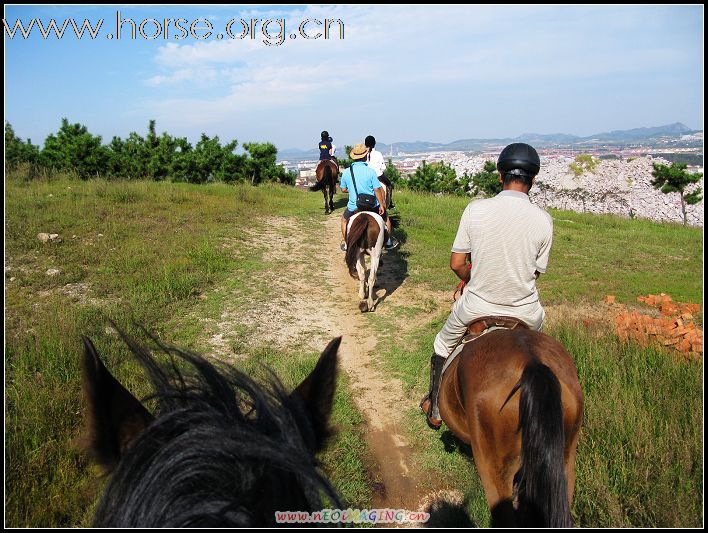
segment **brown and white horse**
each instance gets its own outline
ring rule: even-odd
[[[338,167],[335,161],[329,160],[322,160],[318,165],[316,169],[316,177],[317,183],[310,188],[311,191],[323,190],[325,213],[328,214],[334,210],[333,197],[336,191],[336,187],[339,173]]]
[[[360,311],[374,311],[376,304],[374,299],[376,276],[381,257],[384,239],[384,223],[382,217],[377,213],[365,211],[361,211],[353,214],[348,223],[346,244],[347,248],[345,259],[350,274],[354,279],[358,279],[360,283],[359,290],[359,299],[367,298],[367,302],[360,302]],[[369,255],[371,259],[368,280],[366,280],[366,274],[365,255]]]
[[[491,330],[466,345],[444,372],[440,384],[439,408],[443,421],[458,438],[471,446],[476,467],[481,479],[491,514],[493,526],[569,527],[573,523],[570,511],[575,485],[575,456],[583,413],[583,395],[573,361],[563,346],[548,335],[527,329]]]

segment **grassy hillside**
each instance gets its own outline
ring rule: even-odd
[[[96,470],[89,466],[74,444],[81,427],[82,410],[78,366],[81,333],[93,337],[112,371],[138,396],[148,393],[142,376],[119,341],[106,329],[108,316],[133,335],[136,321],[164,339],[199,350],[200,331],[193,324],[183,329],[176,318],[199,309],[201,295],[209,288],[239,285],[253,291],[261,272],[275,266],[264,263],[261,250],[246,244],[246,231],[257,231],[266,215],[321,220],[322,196],[280,186],[242,186],[60,180],[28,183],[11,180],[6,181],[6,523],[11,526],[73,526],[90,524],[91,507],[101,486]],[[581,526],[698,525],[702,522],[701,364],[676,364],[662,353],[619,344],[611,335],[596,335],[567,325],[550,332],[562,340],[575,356],[586,395],[586,417],[578,457],[578,491],[573,510]],[[544,302],[583,305],[614,293],[621,302],[632,303],[639,294],[667,292],[680,301],[702,302],[702,231],[680,226],[554,211],[555,240],[548,272],[539,283]],[[428,289],[451,291],[455,281],[446,263],[465,199],[397,192],[402,250],[408,269],[406,283]],[[334,417],[341,431],[323,457],[328,472],[352,505],[370,506],[371,490],[367,484],[363,421],[341,383]],[[386,336],[388,326],[372,315],[372,330],[387,340],[383,349],[383,365],[398,374],[416,399],[427,385],[427,364],[434,335],[447,314],[443,308],[435,321],[417,324],[403,339]],[[468,493],[475,523],[485,524],[486,510],[471,462],[459,453],[450,453],[412,408],[408,414],[421,464]],[[294,384],[313,364],[317,354],[298,349],[284,356],[244,347],[250,358],[246,365],[259,361],[272,365],[288,384]],[[36,237],[39,232],[59,233],[62,243],[41,243]],[[257,288],[265,298],[268,287]]]

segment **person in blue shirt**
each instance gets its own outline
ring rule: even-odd
[[[385,244],[386,249],[394,249],[399,245],[398,241],[392,237],[392,231],[391,222],[387,215],[384,205],[385,193],[382,185],[378,179],[375,171],[366,164],[368,148],[361,144],[357,144],[349,154],[353,162],[350,168],[343,172],[339,188],[350,196],[341,220],[341,228],[343,240],[340,246],[341,250],[346,252],[346,230],[348,222],[352,215],[357,212],[357,193],[375,195],[377,200],[376,206],[378,213],[384,220],[388,233],[388,238]],[[352,179],[352,173],[356,183],[356,190]]]

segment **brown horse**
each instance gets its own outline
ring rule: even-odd
[[[381,257],[385,232],[383,219],[376,213],[363,211],[353,214],[349,221],[347,231],[347,248],[345,259],[350,275],[355,279],[360,279],[359,296],[361,300],[367,297],[367,302],[360,302],[360,311],[374,311],[376,304],[374,297],[376,277]],[[371,259],[368,281],[366,279],[365,255],[369,255]]]
[[[573,361],[563,346],[548,335],[527,329],[501,330],[490,331],[466,345],[445,371],[440,384],[439,409],[443,420],[454,435],[471,446],[476,467],[480,476],[490,510],[493,526],[524,526],[567,527],[573,524],[570,509],[575,485],[575,457],[583,411],[583,396]]]
[[[333,197],[336,191],[336,187],[339,173],[339,169],[335,161],[329,160],[322,160],[318,165],[316,169],[316,177],[317,183],[310,188],[311,191],[323,190],[325,213],[328,214],[334,210]]]

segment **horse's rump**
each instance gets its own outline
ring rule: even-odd
[[[333,163],[327,160],[322,160],[318,165],[315,172],[316,182],[310,189],[312,191],[318,191],[327,186],[334,186],[337,181],[333,178],[334,172],[332,167]]]
[[[560,527],[571,525],[570,507],[575,479],[575,449],[582,417],[583,398],[573,361],[563,346],[554,339],[537,331],[520,329],[506,330],[502,329],[489,332],[466,345],[459,356],[447,368],[441,379],[440,396],[440,413],[446,424],[456,436],[471,445],[476,465],[484,486],[494,525],[542,525]]]
[[[347,232],[347,250],[345,259],[350,274],[354,279],[358,279],[356,268],[356,262],[361,249],[366,253],[382,244],[384,227],[383,219],[376,213],[365,211],[361,211],[353,214],[348,223]]]

